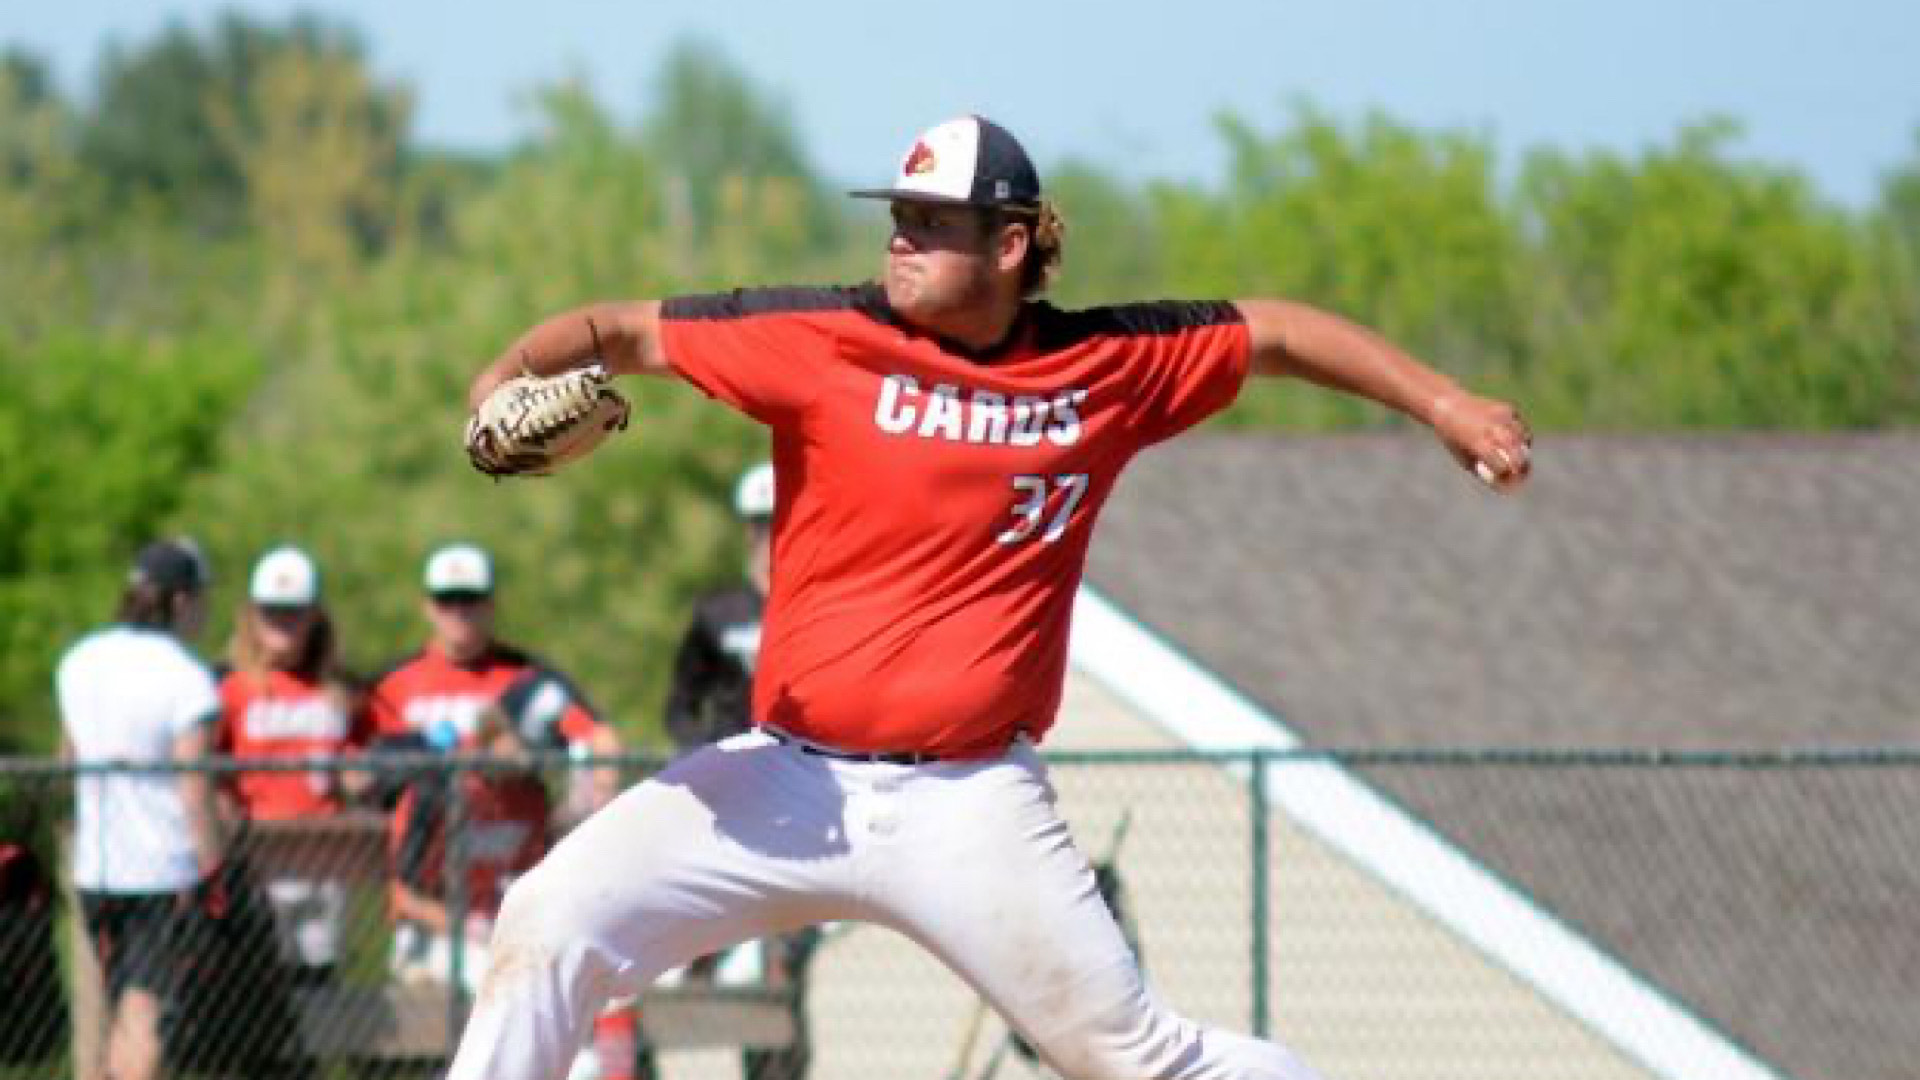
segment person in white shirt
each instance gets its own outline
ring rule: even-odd
[[[209,755],[220,705],[214,677],[185,645],[204,624],[207,564],[190,540],[162,540],[143,547],[133,564],[115,622],[72,644],[56,667],[55,686],[63,727],[62,754],[82,767],[76,786],[73,871],[88,932],[102,947],[109,1000],[105,1074],[115,1080],[148,1080],[162,1071],[161,1017],[171,996],[184,931],[181,914],[197,905],[219,905],[218,877],[226,840],[214,799],[215,778],[202,771],[92,771],[85,766],[191,763]]]

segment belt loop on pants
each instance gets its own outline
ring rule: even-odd
[[[919,752],[871,752],[849,751],[823,745],[791,735],[777,728],[767,725],[759,725],[758,730],[766,734],[777,742],[795,747],[804,753],[836,760],[901,765],[917,765],[933,763],[943,760],[942,755]]]

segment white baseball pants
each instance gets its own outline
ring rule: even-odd
[[[829,920],[865,920],[893,928],[930,950],[994,1006],[1062,1076],[1075,1080],[1316,1080],[1316,1074],[1280,1045],[1200,1027],[1171,1013],[1149,990],[1061,817],[1039,756],[1023,742],[998,759],[910,766],[828,759],[754,731],[690,754],[624,794],[578,827],[509,891],[495,930],[491,960],[448,1080],[560,1080],[608,997],[635,995],[662,973],[734,942]]]

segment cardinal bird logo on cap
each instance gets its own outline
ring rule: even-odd
[[[904,162],[903,173],[909,177],[933,172],[937,167],[937,159],[932,149],[924,141],[917,141]]]

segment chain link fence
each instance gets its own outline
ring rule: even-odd
[[[1062,806],[1087,856],[1103,868],[1157,991],[1195,1021],[1281,1038],[1332,1080],[1611,1080],[1615,1078],[1905,1080],[1920,1057],[1920,844],[1920,751],[1781,753],[1372,752],[1056,753],[1050,759]],[[407,831],[392,807],[406,783],[444,790],[437,874],[455,925],[483,919],[469,907],[468,861],[501,842],[482,810],[463,801],[456,773],[496,767],[476,759],[417,757],[386,762],[362,807],[332,818],[258,824],[247,830],[218,896],[185,893],[159,916],[169,948],[151,963],[172,999],[163,1028],[169,1062],[184,1076],[436,1076],[458,1028],[479,955],[457,933],[435,947],[394,926],[392,890]],[[778,941],[730,953],[709,975],[652,991],[639,1006],[642,1051],[601,1075],[785,1079],[803,1060],[781,1051],[804,1036],[815,1080],[1013,1080],[1051,1075],[959,979],[890,930],[834,924],[799,952]],[[0,775],[0,1079],[88,1075],[103,1053],[103,959],[71,883],[73,805],[115,771],[12,758]],[[631,756],[614,762],[549,761],[553,784],[584,764],[614,764],[635,779],[659,763]],[[345,772],[346,763],[214,764]]]

